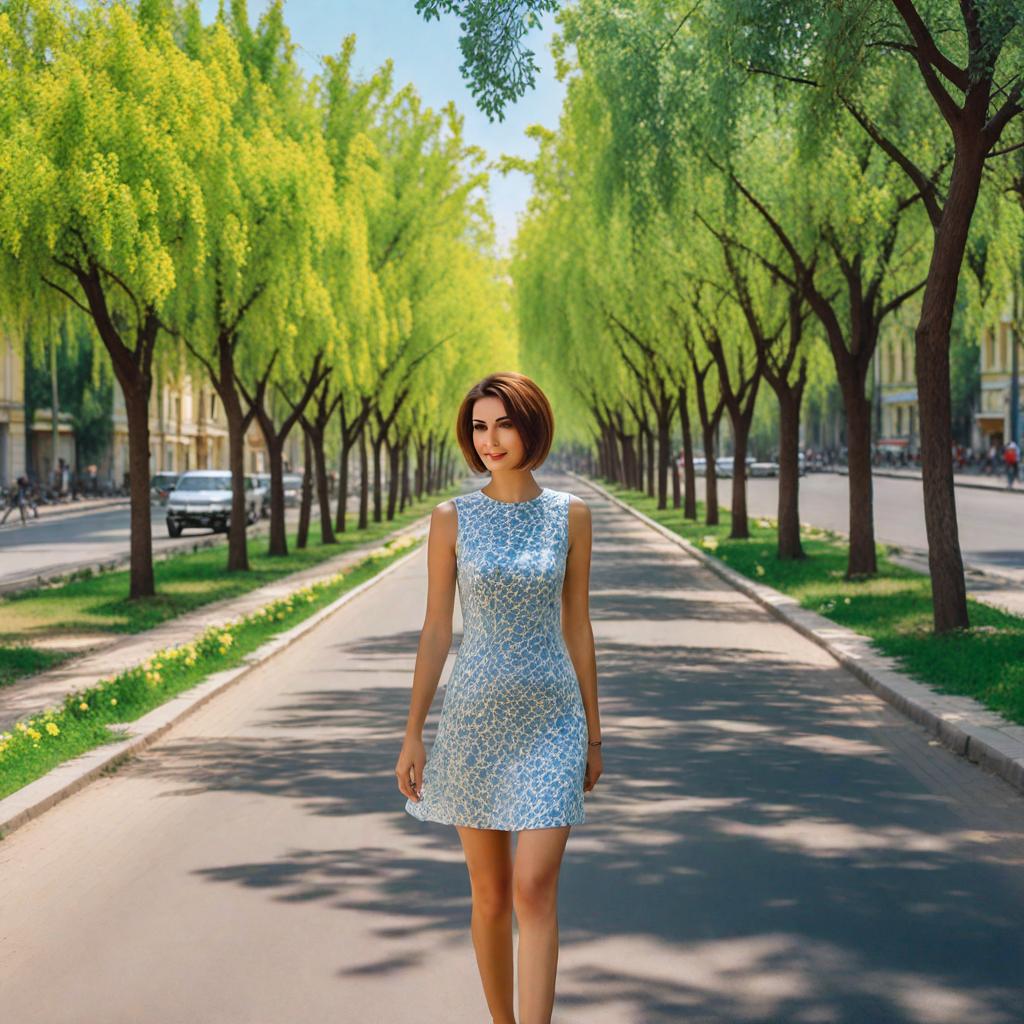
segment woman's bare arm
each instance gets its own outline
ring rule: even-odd
[[[444,501],[432,511],[427,543],[428,583],[426,611],[417,651],[405,738],[396,769],[400,789],[407,796],[419,800],[425,756],[422,740],[423,727],[437,688],[451,645],[453,633],[452,621],[456,588],[456,565],[457,513],[453,501]]]
[[[589,740],[595,742],[602,738],[598,702],[596,656],[593,634],[589,611],[589,595],[592,536],[591,514],[589,508],[582,499],[572,495],[569,508],[569,545],[562,595],[562,633],[578,679],[587,722]],[[592,788],[601,772],[599,747],[588,747],[587,789]]]
[[[455,546],[457,531],[457,514],[453,502],[447,501],[436,506],[432,513],[427,543],[428,585],[425,617],[420,636],[413,677],[411,701],[406,731],[407,736],[420,737],[451,646],[453,632],[452,624],[456,587],[456,569]]]

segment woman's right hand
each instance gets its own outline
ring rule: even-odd
[[[422,777],[426,759],[425,748],[422,739],[407,737],[403,745],[395,770],[399,788],[404,795],[418,803],[422,797]]]

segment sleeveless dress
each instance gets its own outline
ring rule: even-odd
[[[463,635],[446,688],[436,735],[423,771],[420,802],[408,798],[404,808],[417,819],[441,823],[512,831],[577,824],[585,822],[583,786],[588,746],[588,731],[578,680],[561,632],[561,596],[568,545],[569,493],[543,488],[540,496],[521,502],[503,502],[476,491],[454,497],[458,520],[456,551],[459,599],[463,617]]]

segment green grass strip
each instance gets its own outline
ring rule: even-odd
[[[370,522],[365,530],[350,529],[338,535],[337,544],[320,544],[318,523],[314,521],[306,549],[296,549],[294,533],[289,536],[289,555],[272,557],[266,553],[267,538],[254,538],[249,545],[250,571],[226,572],[227,545],[174,555],[153,563],[157,594],[151,598],[129,600],[129,570],[108,571],[10,595],[0,600],[0,687],[47,667],[43,660],[32,661],[24,652],[33,640],[85,633],[136,634],[213,602],[230,599],[384,537],[429,513],[438,502],[459,491],[455,487],[411,504],[391,521]],[[58,661],[73,655],[67,652],[47,652]]]
[[[404,536],[372,550],[354,566],[312,584],[223,626],[209,628],[193,641],[158,652],[144,663],[67,696],[62,707],[51,707],[0,735],[0,799],[46,774],[58,765],[96,747],[122,741],[124,737],[108,729],[109,724],[131,722],[217,672],[240,665],[244,658],[273,636],[292,627],[384,569],[420,541]]]
[[[0,687],[11,683],[24,676],[31,675],[54,667],[74,656],[73,652],[56,650],[36,649],[26,645],[19,644],[0,647]]]
[[[730,540],[731,517],[727,506],[720,510],[721,523],[711,527],[703,525],[704,503],[698,501],[698,522],[683,519],[681,509],[657,510],[655,500],[644,493],[599,481],[610,492],[664,526],[717,557],[739,573],[793,597],[803,607],[870,638],[878,652],[895,658],[902,672],[942,693],[969,696],[1013,722],[1024,725],[1024,619],[968,597],[971,628],[934,635],[930,579],[888,560],[889,546],[877,544],[878,575],[870,578],[846,580],[847,538],[828,530],[804,527],[801,532],[806,558],[800,561],[778,561],[775,519],[749,516],[750,540]]]

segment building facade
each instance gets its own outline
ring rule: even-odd
[[[192,469],[225,469],[229,468],[228,427],[221,400],[213,387],[184,373],[180,384],[155,384],[150,399],[150,472],[182,472]],[[120,388],[115,388],[113,420],[113,473],[115,482],[123,482],[128,468],[128,431],[126,411]],[[245,435],[245,470],[251,473],[269,472],[269,459],[261,429],[254,417]],[[301,463],[301,427],[297,426],[290,433],[285,449],[286,466],[292,467]]]
[[[20,351],[6,338],[0,336],[0,487],[9,487],[26,469],[26,453],[27,449],[24,401],[24,366]]]
[[[903,449],[912,454],[918,450],[920,442],[914,340],[918,309],[905,306],[887,321],[880,338],[874,363],[876,446],[893,451]],[[1014,374],[1014,335],[1012,303],[1008,302],[998,323],[985,329],[979,342],[979,389],[975,399],[969,444],[976,452],[986,450],[993,445],[998,449],[1012,438],[1011,400]],[[1024,370],[1024,341],[1018,333],[1016,370],[1018,382]],[[1024,427],[1024,403],[1018,386],[1018,436]]]
[[[1012,439],[1011,397],[1013,390],[1014,352],[1013,306],[1009,302],[998,323],[986,329],[980,343],[980,394],[975,416],[975,439],[971,439],[975,448],[987,449],[994,444],[997,449]],[[1024,368],[1024,342],[1017,333],[1016,342],[1016,367],[1018,376]],[[1024,420],[1024,408],[1018,388],[1018,435]]]

